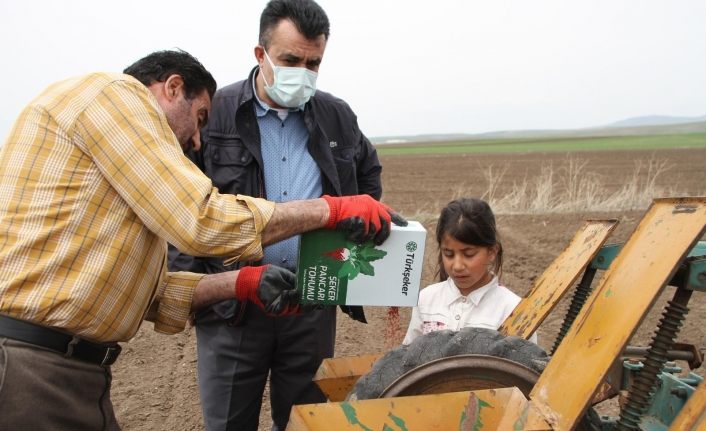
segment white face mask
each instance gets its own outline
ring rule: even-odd
[[[273,70],[274,81],[271,87],[267,82],[263,71],[263,80],[265,84],[265,90],[267,94],[274,102],[283,107],[294,108],[302,106],[315,94],[316,86],[317,73],[304,68],[294,67],[275,66],[265,50],[265,55]]]

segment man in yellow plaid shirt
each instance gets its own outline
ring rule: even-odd
[[[95,73],[52,84],[23,110],[0,151],[0,419],[5,429],[119,429],[110,400],[111,365],[120,353],[118,342],[132,338],[145,318],[154,321],[155,330],[170,334],[182,331],[192,310],[230,298],[252,301],[273,316],[301,312],[292,272],[273,266],[249,267],[243,270],[211,275],[166,272],[167,241],[191,255],[228,257],[235,260],[260,260],[263,246],[318,227],[345,229],[351,238],[381,242],[389,236],[390,223],[406,223],[388,207],[367,196],[331,197],[279,204],[241,195],[220,195],[209,180],[183,154],[183,149],[200,147],[199,129],[207,122],[216,81],[196,59],[183,51],[161,51],[147,56],[120,73]]]

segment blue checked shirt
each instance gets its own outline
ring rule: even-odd
[[[316,198],[322,196],[321,171],[309,152],[307,146],[309,134],[304,123],[304,114],[301,108],[279,111],[271,108],[258,99],[255,91],[256,104],[255,108],[261,139],[261,150],[264,166],[264,180],[267,199],[276,202]],[[296,268],[298,253],[299,235],[265,247],[263,262],[277,265],[292,270]]]

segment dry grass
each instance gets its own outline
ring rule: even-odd
[[[502,194],[499,190],[506,170],[496,170],[492,165],[484,168],[484,176],[489,185],[481,198],[487,200],[496,214],[566,213],[592,211],[621,211],[642,209],[648,206],[654,197],[678,196],[680,191],[659,186],[657,179],[673,167],[666,161],[652,157],[646,160],[637,160],[634,165],[633,173],[619,189],[611,191],[603,183],[603,179],[598,173],[587,171],[585,162],[573,157],[568,157],[562,166],[556,167],[550,164],[542,166],[537,176],[525,177],[520,183],[514,182],[510,190]],[[459,190],[455,195],[462,196],[464,190]]]

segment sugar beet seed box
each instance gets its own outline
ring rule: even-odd
[[[417,306],[419,286],[423,264],[426,230],[419,222],[410,221],[407,227],[392,226],[390,237],[379,247],[371,242],[356,244],[347,240],[343,231],[319,230],[306,233],[301,236],[297,274],[297,288],[301,291],[301,303],[396,306]]]

